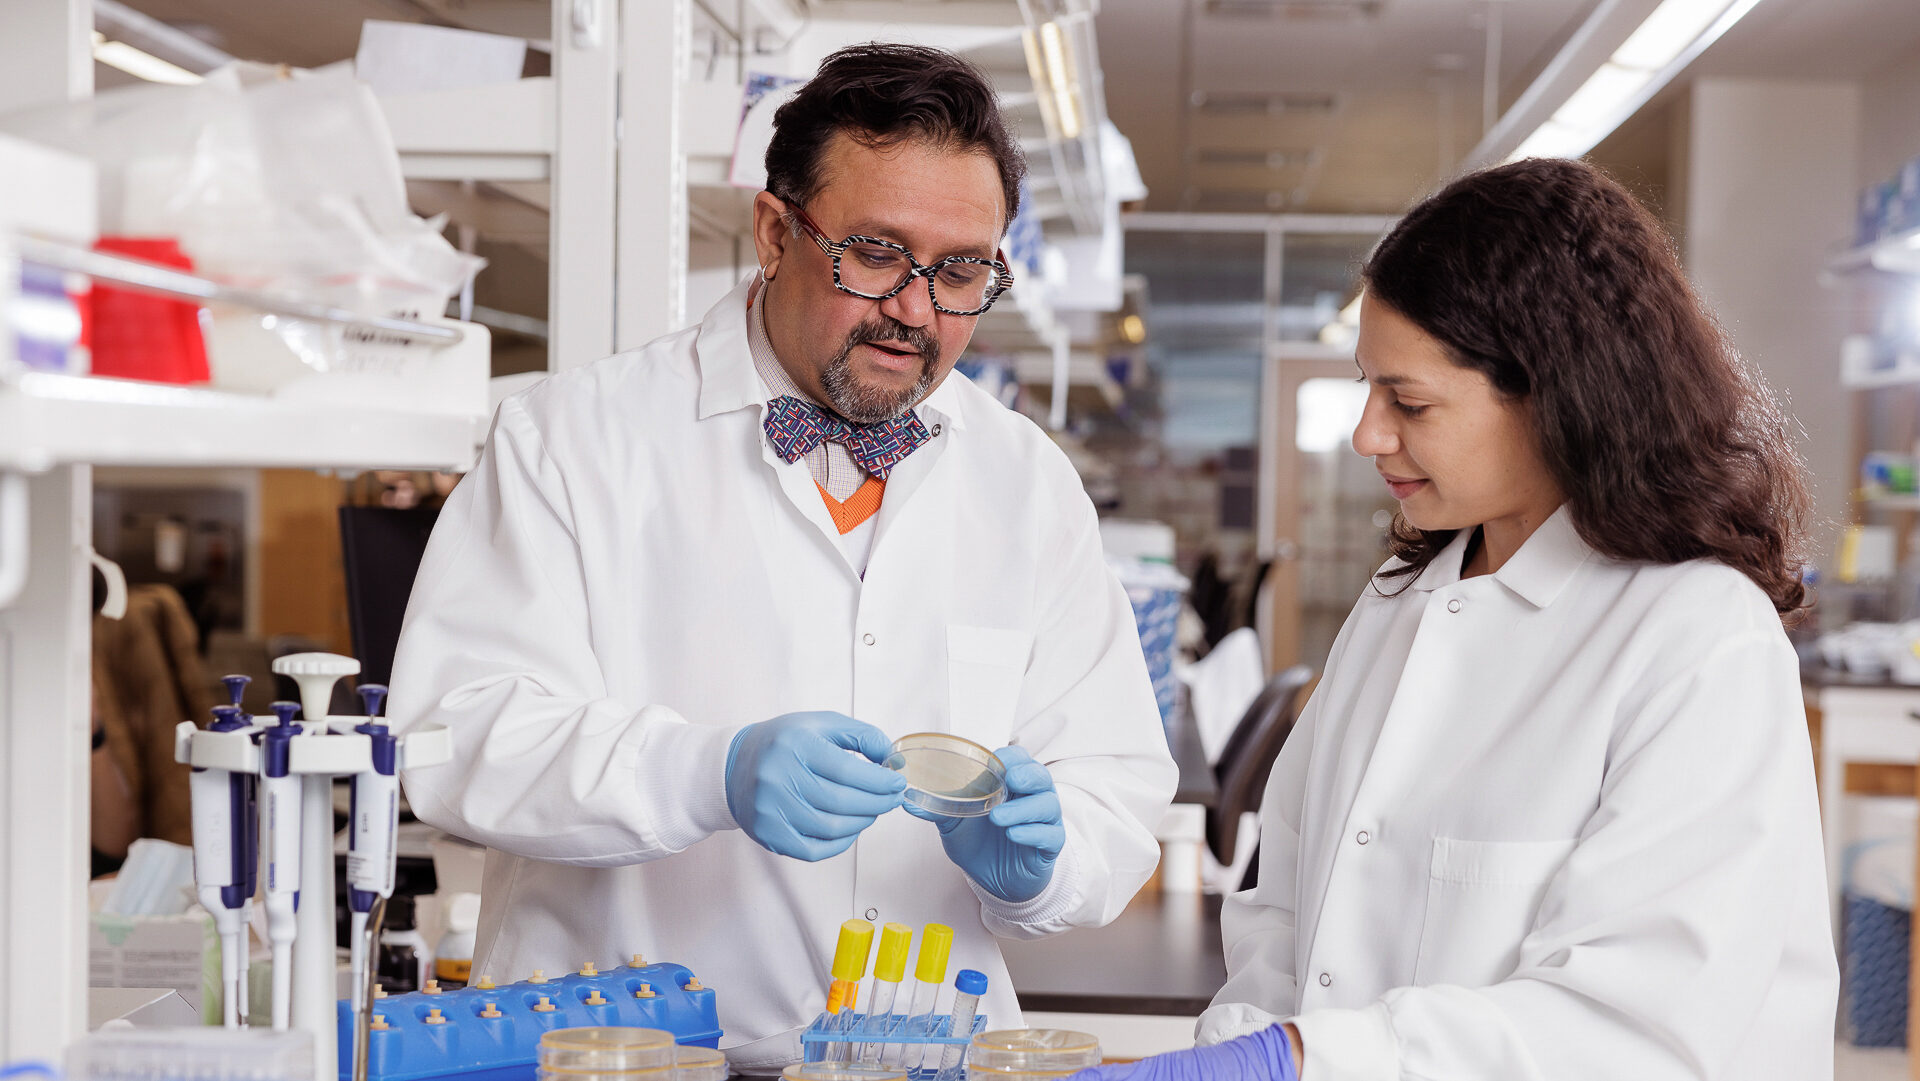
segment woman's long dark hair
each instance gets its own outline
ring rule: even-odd
[[[1381,242],[1362,271],[1368,296],[1399,312],[1445,346],[1459,365],[1485,373],[1498,392],[1527,400],[1540,453],[1565,496],[1575,529],[1594,550],[1616,559],[1671,564],[1704,557],[1734,567],[1760,586],[1784,616],[1807,606],[1800,556],[1809,498],[1803,466],[1792,445],[1788,421],[1765,385],[1741,358],[1692,290],[1660,225],[1621,186],[1590,165],[1562,159],[1530,159],[1466,175],[1414,207]],[[1454,537],[1454,531],[1422,531],[1396,516],[1390,535],[1390,551],[1408,564],[1388,576],[1415,575]]]

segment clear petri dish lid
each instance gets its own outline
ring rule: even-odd
[[[1036,1028],[986,1031],[973,1036],[967,1060],[969,1072],[990,1072],[997,1078],[1013,1075],[1064,1076],[1084,1068],[1101,1064],[1099,1041],[1088,1033],[1059,1029]]]
[[[678,1046],[675,1051],[672,1081],[726,1081],[729,1075],[729,1069],[724,1053],[716,1049],[692,1046]]]
[[[907,1081],[908,1074],[901,1069],[881,1066],[864,1066],[846,1063],[817,1062],[788,1065],[782,1072],[782,1077],[788,1081]]]
[[[610,1078],[619,1074],[669,1070],[673,1067],[676,1047],[673,1035],[663,1030],[611,1026],[558,1029],[542,1034],[538,1054],[538,1066],[547,1075]]]
[[[944,733],[914,733],[897,738],[882,765],[901,774],[907,783],[904,799],[926,810],[949,817],[969,817],[983,815],[1006,800],[1005,766],[992,752],[970,740]]]

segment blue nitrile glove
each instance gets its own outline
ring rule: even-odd
[[[890,740],[880,729],[832,711],[789,713],[742,729],[732,740],[725,764],[725,785],[729,810],[746,834],[772,852],[808,861],[820,861],[845,851],[878,816],[900,805],[904,782],[900,775],[877,764],[890,753]]]
[[[1300,1081],[1284,1024],[1275,1024],[1266,1029],[1215,1045],[1160,1054],[1134,1062],[1091,1067],[1071,1076],[1067,1081]]]
[[[1066,839],[1061,807],[1050,773],[1021,748],[1009,746],[994,753],[1007,767],[1006,782],[1009,798],[984,816],[950,818],[906,803],[909,813],[936,823],[948,858],[981,887],[1002,900],[1016,904],[1033,899],[1047,887]]]

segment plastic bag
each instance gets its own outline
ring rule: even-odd
[[[195,86],[139,86],[107,91],[88,101],[0,116],[0,130],[88,156],[100,167],[100,219],[102,235],[176,238],[199,274],[233,286],[326,303],[363,315],[437,316],[485,261],[457,250],[440,234],[441,222],[420,219],[409,208],[397,152],[374,93],[343,67],[307,73],[238,62],[218,70]],[[216,384],[265,390],[296,375],[337,366],[359,345],[339,326],[213,308],[209,339]],[[258,347],[266,333],[283,343],[295,370],[280,373]]]

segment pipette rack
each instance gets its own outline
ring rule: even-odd
[[[849,1051],[847,1057],[857,1061],[864,1046],[880,1043],[883,1048],[905,1046],[928,1048],[928,1062],[921,1068],[906,1071],[913,1081],[931,1081],[937,1073],[941,1056],[947,1046],[959,1045],[962,1049],[962,1064],[972,1036],[987,1029],[989,1019],[983,1014],[977,1015],[970,1033],[958,1036],[951,1035],[951,1015],[934,1015],[927,1030],[908,1032],[910,1021],[914,1027],[924,1024],[921,1017],[890,1013],[877,1019],[869,1014],[843,1011],[836,1015],[820,1013],[801,1036],[804,1063],[826,1062],[835,1045],[845,1045]],[[889,1057],[883,1049],[883,1060]]]
[[[293,676],[301,686],[302,734],[289,742],[289,772],[302,778],[301,888],[293,956],[292,1025],[313,1036],[314,1081],[330,1081],[342,1061],[351,1067],[351,1056],[338,1057],[331,1009],[336,995],[334,879],[333,779],[367,772],[372,766],[371,738],[354,730],[370,719],[360,715],[329,715],[327,711],[333,685],[338,679],[359,673],[359,662],[349,657],[327,654],[295,654],[275,660],[274,672]],[[175,760],[185,765],[258,775],[263,771],[262,747],[254,739],[274,718],[256,716],[252,730],[208,731],[187,720],[176,725]],[[400,736],[396,754],[398,769],[424,768],[452,759],[452,733],[442,725],[421,723]],[[260,880],[267,875],[263,857]]]
[[[572,974],[488,988],[474,986],[442,992],[417,992],[381,997],[372,1006],[379,1023],[369,1032],[368,1081],[533,1081],[537,1072],[540,1037],[549,1030],[601,1026],[652,1028],[670,1032],[679,1044],[715,1048],[721,1036],[714,990],[699,985],[692,971],[678,964],[658,963],[639,967],[623,966],[590,975]],[[340,1079],[351,1079],[354,1020],[350,1000],[337,1003]]]

